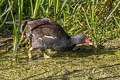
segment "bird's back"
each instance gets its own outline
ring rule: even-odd
[[[47,18],[42,18],[44,19],[38,19],[32,20],[27,22],[27,27],[25,32],[27,37],[28,38],[29,38],[32,43],[32,47],[37,48],[51,48],[56,50],[57,49],[64,48],[68,46],[70,37],[69,37],[60,25],[53,21]]]

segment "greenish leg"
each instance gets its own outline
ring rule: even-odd
[[[34,48],[31,47],[28,52],[28,58],[31,59],[32,59],[32,56],[31,52]]]
[[[40,57],[42,54],[42,50],[40,49],[38,49],[39,54],[38,52],[37,57]]]
[[[24,44],[28,42],[28,39],[26,37],[23,43]]]
[[[50,58],[50,54],[51,50],[50,49],[46,49],[47,55],[45,52],[43,56],[45,57],[43,58]]]

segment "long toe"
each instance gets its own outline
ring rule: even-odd
[[[46,59],[51,57],[49,56],[48,55],[44,53],[44,58]]]
[[[32,59],[32,55],[31,51],[34,49],[31,47],[28,52],[28,58],[31,59]]]

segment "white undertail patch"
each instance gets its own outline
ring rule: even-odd
[[[33,37],[35,37],[35,34],[32,33]]]
[[[33,24],[35,22],[33,21],[29,21],[28,24]]]

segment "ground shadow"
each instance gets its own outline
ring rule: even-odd
[[[120,63],[112,65],[111,65],[99,67],[100,68],[107,68],[116,66],[120,66]]]
[[[82,46],[76,47],[76,49],[74,49],[71,51],[64,52],[63,50],[63,52],[59,52],[52,57],[68,57],[75,58],[76,57],[77,58],[82,57],[86,57],[94,55],[103,55],[101,54],[114,55],[116,51],[117,50],[108,50],[102,49],[96,50],[94,46],[84,46],[86,45]]]
[[[57,52],[54,54],[53,55],[51,51],[51,58],[63,57],[67,58],[67,57],[71,58],[75,58],[86,57],[94,55],[100,55],[105,54],[110,55],[114,55],[117,50],[111,50],[99,49],[99,51],[97,52],[95,52],[95,48],[92,46],[93,47],[87,46],[79,46],[81,47],[76,47],[78,48],[70,51],[63,51]],[[28,51],[26,49],[24,50],[22,51],[24,52],[20,52],[18,53],[22,53],[23,57],[19,57],[18,55],[18,59],[19,59],[23,60],[22,59],[28,60],[28,56],[27,55]],[[32,56],[33,54],[32,60],[36,60],[41,58],[42,60],[43,58],[43,56],[39,57],[37,57],[38,52],[33,51],[33,52]],[[12,48],[11,46],[10,50],[8,50],[0,54],[1,56],[5,56],[3,57],[7,59],[9,57],[4,54],[11,53],[10,51]],[[23,55],[24,54],[26,55]]]
[[[66,73],[65,71],[65,73],[61,75],[56,75],[61,72],[59,71],[57,72],[52,75],[51,75],[47,77],[35,79],[33,80],[54,80],[58,79],[65,80],[69,80],[68,76],[73,74],[81,72],[83,70],[78,70],[68,71],[68,69]],[[28,80],[39,76],[43,74],[47,73],[47,70],[46,72],[38,74],[31,76],[27,77],[21,80]]]
[[[108,79],[113,80],[115,79],[116,78],[120,78],[120,75],[116,75],[118,76],[113,76],[105,77],[97,79],[94,80],[110,80]],[[114,78],[114,79],[113,79],[113,78]]]

